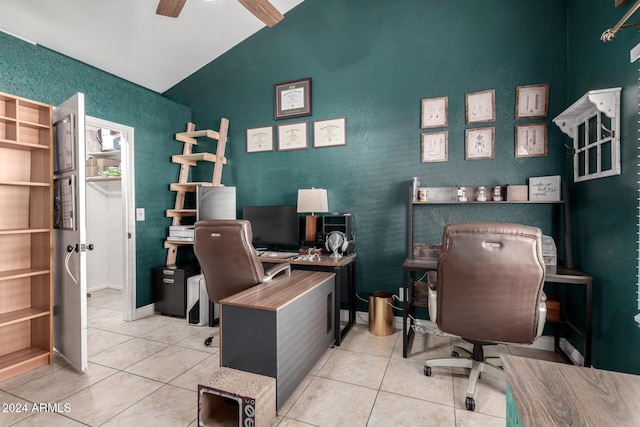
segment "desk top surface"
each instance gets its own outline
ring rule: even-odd
[[[257,308],[269,311],[277,311],[283,308],[295,300],[331,279],[335,277],[335,273],[298,270],[293,270],[290,275],[279,275],[270,281],[253,287],[218,301],[220,305],[230,305]]]
[[[557,267],[555,272],[547,271],[545,275],[545,281],[557,283],[578,284],[592,283],[592,277],[584,274],[576,270],[563,267]],[[436,258],[418,258],[414,259],[408,258],[403,262],[403,268],[411,270],[437,270],[438,262]]]
[[[640,419],[640,376],[520,357],[505,355],[501,355],[508,382],[523,426],[557,425],[596,426],[637,426]]]
[[[356,260],[356,253],[351,254],[338,257],[334,257],[330,255],[321,255],[319,261],[315,260],[314,261],[299,259],[286,259],[266,257],[257,257],[263,263],[289,263],[293,265],[314,265],[336,267],[342,267]]]

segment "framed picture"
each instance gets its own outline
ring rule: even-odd
[[[518,86],[516,90],[516,119],[531,118],[542,118],[547,117],[548,109],[549,84],[540,84],[538,85]]]
[[[346,145],[346,118],[338,118],[316,121],[312,124],[314,125],[313,144],[314,148]]]
[[[547,133],[547,123],[535,123],[537,124],[517,125],[515,128],[515,157],[518,158],[526,157],[547,156],[548,152]]]
[[[71,230],[76,230],[76,221],[74,221],[74,212],[76,212],[76,194],[75,175],[71,175],[63,178],[55,178],[54,183],[54,229]]]
[[[308,122],[302,122],[290,123],[278,125],[278,151],[283,151],[307,149],[308,147]]]
[[[484,128],[466,129],[465,136],[465,160],[494,159],[494,143],[495,127],[486,127]]]
[[[273,151],[273,126],[265,126],[267,127],[249,128],[246,131],[246,152],[249,153]]]
[[[75,169],[75,149],[74,116],[73,114],[69,114],[54,123],[54,130],[55,134],[54,143],[54,148],[55,152],[54,157],[54,173],[59,173],[69,171]]]
[[[422,133],[421,138],[421,162],[444,162],[448,161],[448,131],[443,131],[439,132],[432,132]]]
[[[274,85],[275,120],[297,117],[307,116],[311,115],[311,78],[308,78],[300,80],[287,82]]]
[[[465,94],[465,102],[466,122],[467,124],[487,122],[492,122],[496,120],[495,101],[495,89],[470,93]]]
[[[448,97],[428,98],[422,99],[421,124],[421,128],[430,128],[443,127],[448,125]]]

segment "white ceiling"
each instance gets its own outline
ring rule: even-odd
[[[265,26],[236,0],[188,0],[178,18],[172,18],[156,15],[157,0],[0,0],[0,30],[38,44],[160,93],[165,91]],[[304,0],[270,0],[283,15]]]

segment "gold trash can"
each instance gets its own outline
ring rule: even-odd
[[[393,325],[393,320],[394,320],[392,303],[393,299],[393,294],[388,292],[377,291],[369,293],[369,332],[377,336],[387,336],[393,334],[394,330]]]

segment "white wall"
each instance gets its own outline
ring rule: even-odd
[[[121,181],[108,181],[104,182],[87,182],[86,195],[87,205],[86,209],[87,215],[87,244],[93,244],[95,249],[87,252],[87,288],[89,292],[107,287],[121,289],[123,284],[124,264],[124,224],[121,185]]]

